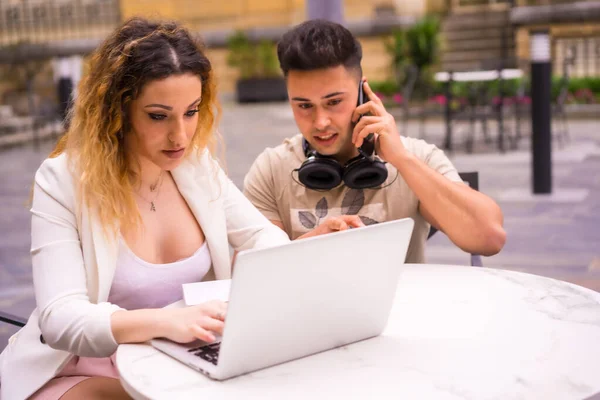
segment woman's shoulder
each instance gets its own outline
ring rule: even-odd
[[[56,199],[64,198],[72,200],[74,199],[76,179],[73,165],[69,156],[63,153],[57,156],[46,158],[38,169],[35,175],[35,185],[44,192]]]
[[[38,169],[36,175],[36,183],[40,180],[53,181],[63,181],[66,179],[72,179],[72,166],[68,156],[64,153],[54,157],[49,157],[44,160]]]

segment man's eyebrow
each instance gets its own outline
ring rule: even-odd
[[[147,105],[143,108],[155,107],[164,109],[170,111],[172,111],[173,108],[170,106],[165,105],[161,104],[154,103],[152,104]],[[201,101],[201,97],[200,97],[197,99],[188,106],[188,108],[192,107],[194,105],[200,101]]]
[[[343,94],[345,94],[345,92],[341,92],[337,91],[339,92],[334,92],[326,95],[321,98],[325,99],[337,96]]]
[[[337,96],[343,94],[345,94],[345,92],[333,92],[322,97],[322,99],[326,99]],[[310,100],[305,98],[299,97],[295,97],[291,99],[294,101],[302,101],[309,102]]]

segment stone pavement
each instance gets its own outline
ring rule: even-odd
[[[475,154],[468,155],[461,151],[461,133],[457,134],[456,152],[450,155],[459,171],[480,171],[480,190],[497,200],[503,209],[508,237],[506,245],[501,253],[483,260],[486,267],[516,270],[565,280],[600,291],[600,129],[600,120],[581,120],[570,122],[571,141],[563,147],[554,146],[554,194],[550,196],[530,196],[530,158],[527,139],[522,142],[519,150],[498,154],[493,147],[478,142]],[[46,142],[37,150],[31,144],[0,150],[0,276],[0,310],[27,317],[34,306],[29,248],[30,244],[30,217],[26,203],[35,171],[52,148],[52,143]],[[244,175],[257,155],[267,146],[276,146],[284,138],[295,134],[296,130],[289,107],[285,103],[240,106],[229,103],[224,105],[224,115],[220,129],[224,138],[227,169],[232,180],[241,187]],[[428,242],[427,253],[428,263],[468,264],[469,256],[458,249],[442,234],[438,233]],[[428,124],[426,140],[438,145],[442,144],[443,124],[438,121]],[[0,349],[4,348],[8,337],[15,330],[6,324],[0,324]],[[417,135],[418,125],[410,122],[407,129],[407,135]]]

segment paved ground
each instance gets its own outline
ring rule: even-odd
[[[457,150],[451,157],[460,171],[478,170],[480,174],[480,189],[497,200],[503,209],[508,239],[504,250],[498,255],[484,259],[484,266],[515,270],[562,279],[600,291],[600,140],[599,121],[574,121],[570,124],[571,142],[563,147],[554,149],[554,195],[535,197],[530,195],[530,159],[527,139],[522,142],[519,150],[500,155],[490,146],[478,142],[476,154],[466,155],[460,149],[461,134],[457,134]],[[29,249],[30,241],[30,218],[26,204],[35,171],[51,149],[53,143],[47,142],[37,149],[30,145],[0,150],[0,268],[0,309],[24,316],[28,316],[34,305]],[[229,104],[224,106],[224,118],[220,127],[225,140],[225,152],[229,174],[237,185],[241,185],[245,173],[254,159],[264,147],[278,145],[283,138],[297,133],[287,104],[236,106]],[[443,234],[437,234],[428,243],[427,256],[429,262],[468,264],[469,256],[456,248]],[[438,144],[442,142],[443,126],[441,122],[428,123],[426,140]],[[7,338],[14,330],[5,324],[0,324],[0,349],[4,348]],[[417,125],[410,123],[407,130],[408,135],[416,135]]]

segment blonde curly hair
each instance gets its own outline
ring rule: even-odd
[[[70,126],[50,156],[55,157],[63,153],[68,154],[78,181],[78,193],[85,204],[96,212],[105,229],[111,230],[119,227],[127,229],[138,227],[141,219],[133,193],[133,187],[139,183],[139,177],[129,161],[123,144],[123,136],[130,128],[127,116],[128,104],[140,94],[143,87],[148,82],[177,74],[191,73],[201,78],[202,88],[198,125],[190,145],[188,156],[208,148],[213,154],[217,143],[216,127],[220,110],[216,94],[216,85],[210,61],[204,53],[204,47],[200,39],[192,36],[188,30],[173,22],[159,22],[133,17],[115,30],[92,55],[89,64],[89,70],[78,86],[78,95],[70,114]]]

